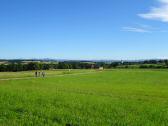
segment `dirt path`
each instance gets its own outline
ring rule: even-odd
[[[51,78],[51,77],[63,77],[63,76],[85,75],[85,74],[94,74],[94,73],[97,73],[98,71],[95,72],[85,72],[85,73],[72,73],[72,74],[53,75],[53,76],[47,76],[45,78]],[[2,79],[0,79],[0,81],[8,81],[8,80],[26,80],[26,79],[38,79],[38,78],[42,78],[42,77],[22,77],[22,78],[6,78],[4,79],[2,78]],[[99,72],[101,72],[99,71]]]

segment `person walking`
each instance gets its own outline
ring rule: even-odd
[[[35,73],[35,77],[39,76],[38,75],[37,70]]]
[[[41,72],[38,72],[38,77],[42,76],[41,75]]]
[[[46,72],[42,71],[42,77],[45,77],[45,73]]]

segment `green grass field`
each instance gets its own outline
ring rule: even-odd
[[[45,126],[64,126],[69,124],[71,126],[164,126],[168,125],[168,70],[128,70],[110,70],[106,71],[74,70],[70,72],[64,71],[47,71],[47,78],[34,78],[26,79],[26,77],[32,77],[34,76],[33,72],[7,73],[0,73],[0,125],[5,126]],[[6,78],[13,78],[13,80],[1,80]],[[23,78],[19,80],[15,80],[14,78],[19,78]],[[86,74],[79,74],[84,73]],[[56,76],[61,75],[63,76]]]

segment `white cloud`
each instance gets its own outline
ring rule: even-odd
[[[134,26],[132,26],[122,27],[122,31],[133,32],[144,33],[148,33],[161,32],[168,32],[166,30],[162,30],[158,28],[150,26],[151,25],[137,24]]]
[[[168,0],[158,0],[163,3],[168,3]]]
[[[123,27],[122,30],[125,31],[132,32],[136,32],[143,33],[150,32],[150,31],[144,28],[140,27],[133,27],[127,26],[129,27]]]
[[[147,19],[158,20],[164,22],[168,22],[168,0],[159,0],[157,1],[161,4],[157,7],[152,7],[148,13],[141,14],[137,14],[141,17]]]

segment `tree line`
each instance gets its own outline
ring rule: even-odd
[[[75,62],[67,62],[51,63],[41,63],[35,62],[31,62],[26,64],[21,63],[17,63],[1,64],[0,67],[0,72],[11,71],[12,72],[22,71],[37,70],[42,70],[57,69],[88,69],[93,68],[93,66],[94,64],[85,63]],[[96,66],[95,64],[94,69]],[[97,67],[98,69],[98,66]]]
[[[143,68],[147,69],[147,68],[151,69],[164,68],[168,68],[168,60],[145,60],[147,61],[131,62],[125,62],[121,61],[108,63],[106,62],[83,62],[75,61],[73,62],[67,61],[55,63],[56,62],[49,62],[45,63],[41,62],[31,62],[27,63],[17,62],[11,62],[7,64],[0,64],[0,72],[11,72],[9,71],[13,72],[22,71],[37,70],[41,70],[58,69],[97,69],[100,67],[102,67],[106,69],[117,68]]]

